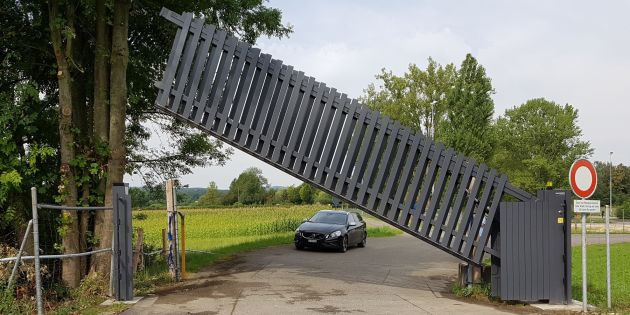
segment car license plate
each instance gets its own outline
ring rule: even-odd
[[[316,240],[311,239],[307,241],[310,243],[315,243],[318,241]]]

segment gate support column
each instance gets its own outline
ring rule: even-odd
[[[114,299],[121,301],[129,301],[133,299],[132,242],[132,228],[131,199],[129,193],[129,184],[125,183],[114,183],[112,190],[113,222],[113,234],[114,239],[113,246],[113,279]]]

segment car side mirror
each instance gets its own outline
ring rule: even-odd
[[[356,226],[357,225],[356,222],[352,221],[353,222],[349,222],[349,226]]]

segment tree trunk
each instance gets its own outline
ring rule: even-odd
[[[74,140],[72,119],[73,109],[71,84],[72,80],[66,58],[72,50],[72,38],[67,36],[65,46],[65,53],[61,32],[59,5],[58,1],[52,0],[49,5],[49,23],[51,34],[51,39],[57,63],[57,73],[59,88],[59,123],[61,167],[60,167],[61,183],[59,187],[59,192],[64,198],[63,204],[67,206],[75,206],[78,195],[74,173],[70,163],[75,157]],[[75,253],[79,251],[79,236],[78,219],[76,211],[63,211],[64,230],[62,244],[66,253]],[[77,287],[80,282],[80,259],[64,259],[62,265],[62,279],[71,287]],[[69,3],[67,7],[68,13],[66,27],[72,32],[74,28],[72,7]]]
[[[114,12],[112,34],[112,49],[110,61],[110,85],[109,146],[110,156],[108,161],[107,182],[105,193],[105,205],[112,206],[111,190],[113,183],[123,182],[126,153],[125,141],[125,123],[127,99],[127,91],[126,74],[128,59],[128,32],[129,0],[116,0],[114,6]],[[110,245],[112,240],[112,211],[101,211],[96,218],[96,233],[103,247]],[[95,271],[102,276],[110,272],[110,261],[108,257],[101,256],[96,262]]]
[[[106,13],[105,0],[96,0],[96,40],[94,68],[94,126],[95,142],[97,146],[102,145],[107,145],[109,137],[109,65],[110,45],[109,32],[107,24],[107,17]]]

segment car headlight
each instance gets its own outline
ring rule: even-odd
[[[295,232],[296,234],[300,232],[299,228],[300,227],[296,228]]]
[[[336,231],[331,233],[327,235],[326,234],[326,239],[330,239],[339,237],[342,234],[341,231]]]

